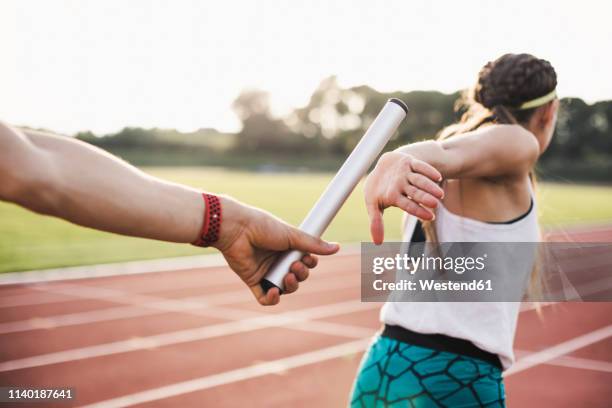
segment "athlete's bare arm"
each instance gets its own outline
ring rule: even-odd
[[[423,220],[432,220],[434,216],[433,210],[444,196],[444,192],[438,184],[442,179],[494,177],[517,175],[526,175],[537,160],[539,153],[539,145],[534,135],[519,125],[493,125],[439,141],[431,140],[407,145],[381,156],[374,170],[368,177],[364,191],[366,203],[371,224],[371,232],[374,242],[381,243],[384,235],[382,217],[383,210],[390,206],[395,206]]]
[[[55,216],[83,226],[120,234],[181,243],[193,242],[200,232],[204,211],[204,204],[200,190],[152,177],[110,154],[88,144],[71,138],[35,131],[17,129],[0,122],[0,199],[18,204],[38,213]],[[279,302],[279,291],[271,290],[265,296],[258,284],[278,252],[290,249],[298,249],[307,253],[327,255],[337,252],[338,247],[306,234],[265,212],[227,197],[222,197],[223,221],[219,240],[215,245],[224,255],[231,267],[251,289],[261,304],[274,304]],[[285,283],[290,292],[296,290],[299,282],[307,277],[309,268],[316,266],[316,257],[307,254],[301,261],[294,263]]]

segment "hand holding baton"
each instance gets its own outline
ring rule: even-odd
[[[329,225],[346,200],[395,132],[408,113],[408,109],[403,101],[393,98],[387,101],[383,108],[327,187],[300,226],[301,230],[311,235],[320,237]],[[294,250],[285,253],[273,264],[261,283],[264,293],[275,286],[283,293],[283,279],[288,272],[292,263],[301,259],[303,254],[298,251]]]

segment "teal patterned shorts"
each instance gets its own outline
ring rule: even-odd
[[[410,344],[382,336],[378,336],[364,357],[354,384],[350,401],[350,407],[419,407],[505,407],[505,393],[501,370],[497,367],[485,361],[444,351],[439,351]]]

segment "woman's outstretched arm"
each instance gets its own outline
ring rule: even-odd
[[[33,211],[62,218],[79,225],[120,234],[188,244],[196,239],[202,227],[205,204],[200,190],[155,178],[102,150],[75,139],[36,131],[22,130],[0,123],[0,199],[16,203]],[[227,197],[221,197],[223,220],[220,237],[214,246],[222,252],[232,268],[247,284],[262,305],[278,303],[279,292],[274,289],[263,295],[259,282],[278,253],[290,249],[297,249],[307,253],[327,255],[337,251],[339,247],[306,234],[265,212]],[[307,278],[308,268],[316,266],[316,257],[307,254],[301,261],[294,264],[285,284],[289,292],[297,290],[298,281]]]
[[[368,177],[365,188],[365,199],[371,226],[371,234],[375,243],[382,243],[384,236],[382,213],[385,208],[395,206],[423,220],[433,220],[434,210],[445,193],[438,184],[443,179],[493,177],[526,174],[537,160],[539,153],[539,145],[535,136],[519,125],[494,125],[442,140],[431,140],[407,145],[381,156],[375,168]]]
[[[431,140],[407,145],[399,148],[396,152],[410,155],[427,163],[438,170],[444,179],[508,176],[514,174],[525,174],[536,163],[539,153],[539,146],[536,137],[520,125],[493,125],[455,136],[442,140]]]

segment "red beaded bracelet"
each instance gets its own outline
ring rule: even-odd
[[[209,247],[217,241],[219,237],[222,218],[222,209],[219,197],[211,194],[203,193],[202,195],[205,203],[205,207],[201,232],[196,240],[191,244],[193,245],[203,247]]]

